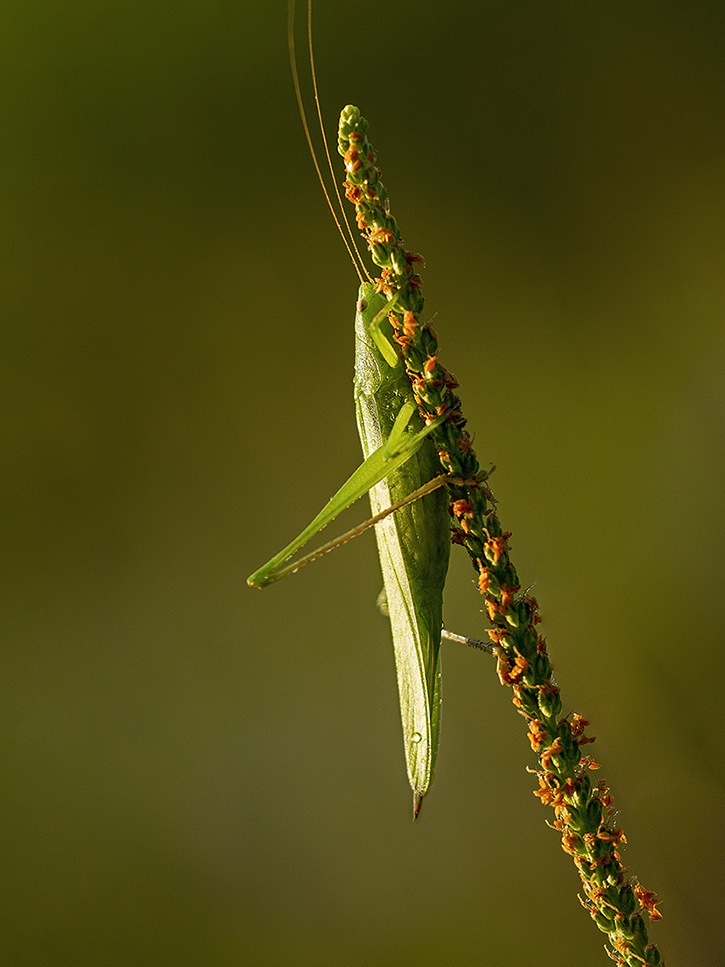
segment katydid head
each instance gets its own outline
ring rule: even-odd
[[[358,292],[358,299],[356,305],[356,311],[363,319],[367,328],[369,329],[370,323],[370,319],[385,309],[385,304],[380,310],[381,300],[380,295],[376,292],[376,288],[373,283],[362,280]],[[372,316],[369,314],[372,307]]]
[[[401,359],[396,351],[393,339],[393,329],[388,317],[389,305],[386,301],[380,309],[376,308],[380,303],[380,296],[376,291],[375,286],[369,283],[361,283],[356,309],[358,314],[362,317],[364,326],[371,339],[379,351],[389,368],[394,369],[401,364]]]
[[[356,309],[355,331],[356,335],[356,383],[363,392],[373,394],[378,387],[392,378],[397,379],[403,371],[393,338],[394,332],[388,316],[390,303],[384,295],[378,292],[374,283],[362,282],[359,288]]]

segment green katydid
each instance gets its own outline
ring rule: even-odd
[[[414,816],[418,813],[433,774],[440,730],[440,646],[442,623],[442,596],[450,549],[449,519],[437,455],[415,407],[411,387],[402,365],[391,367],[378,346],[385,335],[372,335],[374,322],[387,304],[370,283],[361,284],[355,320],[355,395],[357,420],[365,461],[299,536],[247,579],[250,586],[261,588],[298,569],[369,525],[370,521],[295,562],[288,559],[357,498],[369,492],[393,638],[408,777],[414,793]]]
[[[355,315],[355,372],[354,387],[357,423],[365,460],[302,533],[247,579],[250,586],[261,588],[297,570],[374,523],[394,647],[407,771],[414,798],[414,819],[432,780],[439,740],[441,695],[440,645],[442,633],[442,597],[450,552],[450,522],[438,455],[427,433],[448,418],[445,412],[426,427],[419,416],[411,385],[394,345],[392,328],[387,317],[391,304],[372,281],[365,281],[353,257],[361,281]],[[341,512],[368,491],[374,518],[304,557],[292,562],[288,559]],[[312,156],[336,223],[340,226],[324,185],[311,140],[297,78],[293,33],[294,0],[290,0],[290,55],[301,117]],[[308,8],[308,32],[313,80],[319,112]],[[451,635],[447,637],[482,647],[481,643]]]
[[[441,699],[440,647],[442,623],[442,598],[450,551],[450,523],[445,492],[438,490],[402,508],[376,525],[375,529],[394,646],[407,772],[414,796],[413,812],[416,817],[433,775],[439,742]],[[395,423],[396,414],[414,402],[410,381],[401,363],[391,368],[376,340],[369,313],[375,313],[383,297],[374,293],[370,284],[362,284],[358,309],[368,297],[372,309],[357,312],[355,322],[355,393],[358,430],[366,457],[383,444]],[[394,505],[440,473],[440,463],[431,439],[425,438],[413,457],[369,490],[373,514]],[[413,419],[421,424],[416,407]]]

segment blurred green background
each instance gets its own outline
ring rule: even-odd
[[[418,824],[411,823],[389,634],[374,605],[380,581],[370,534],[264,594],[246,589],[244,577],[298,531],[359,461],[351,398],[353,309],[357,283],[315,182],[296,111],[287,58],[285,4],[215,0],[110,3],[45,1],[0,7],[3,219],[3,573],[2,714],[3,962],[15,965],[248,965],[605,964],[601,936],[577,902],[578,879],[536,799],[525,730],[487,657],[450,647],[444,651],[444,719],[438,773]],[[663,899],[664,920],[650,931],[670,963],[724,963],[722,698],[725,423],[725,64],[722,51],[725,5],[716,1],[388,3],[374,0],[355,8],[318,0],[315,49],[327,124],[348,101],[362,107],[408,247],[426,254],[426,298],[484,464],[497,464],[493,484],[522,581],[534,585],[566,709],[585,714],[629,840],[624,862]],[[479,636],[485,627],[467,561],[455,551],[445,608],[448,627]]]

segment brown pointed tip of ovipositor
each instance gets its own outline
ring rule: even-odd
[[[413,821],[417,820],[420,812],[423,800],[423,795],[416,790],[414,790],[413,809]]]

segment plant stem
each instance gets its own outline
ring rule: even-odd
[[[583,733],[588,721],[576,713],[561,718],[562,704],[558,686],[554,683],[545,641],[536,628],[540,621],[536,599],[524,590],[509,554],[509,534],[500,523],[494,499],[474,452],[453,377],[439,362],[437,337],[431,326],[420,321],[423,304],[421,280],[415,268],[424,259],[406,250],[398,226],[389,209],[387,192],[381,181],[374,150],[367,139],[367,123],[354,106],[345,107],[340,116],[338,149],[346,164],[346,198],[355,206],[358,226],[375,263],[382,271],[376,287],[389,298],[389,316],[423,421],[428,424],[447,411],[448,419],[430,430],[444,471],[456,479],[448,486],[454,543],[462,544],[470,555],[492,627],[488,631],[496,657],[499,681],[512,689],[512,703],[527,722],[530,743],[539,760],[537,798],[554,809],[554,826],[561,834],[562,846],[577,866],[585,894],[581,902],[610,941],[609,955],[619,965],[662,965],[658,947],[649,943],[643,913],[653,920],[661,918],[654,894],[641,887],[621,863],[619,844],[626,842],[623,831],[615,824],[611,795],[602,780],[593,784],[589,772],[600,768],[591,756],[582,754],[582,747],[594,741]]]

